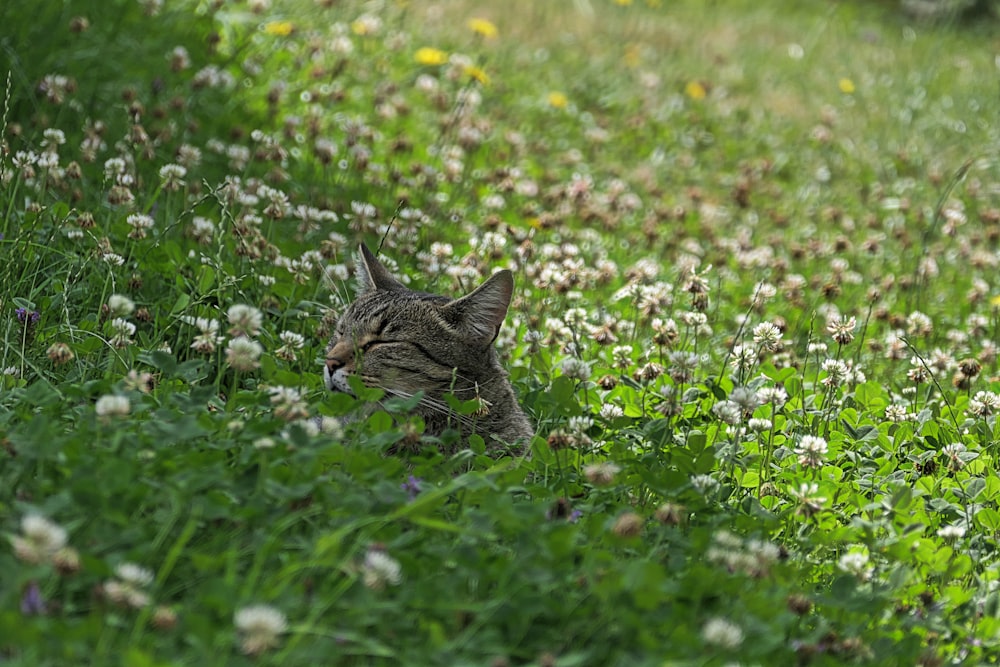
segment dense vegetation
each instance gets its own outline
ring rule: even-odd
[[[1000,631],[998,365],[1000,198],[995,67],[988,25],[923,23],[885,3],[583,2],[414,3],[286,0],[74,1],[0,4],[4,86],[0,172],[0,523],[0,662],[13,665],[352,664],[474,665],[977,664],[996,659]],[[492,460],[478,446],[445,458],[400,400],[326,393],[318,371],[331,328],[353,295],[353,253],[362,241],[419,290],[460,295],[501,266],[514,270],[518,291],[498,344],[523,404],[539,427],[529,458]],[[382,408],[360,419],[359,407],[375,400]]]

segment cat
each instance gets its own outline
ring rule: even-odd
[[[471,433],[483,437],[489,454],[508,452],[522,455],[535,430],[521,408],[493,345],[505,318],[515,286],[510,270],[500,270],[469,294],[457,299],[411,290],[395,279],[363,243],[359,250],[356,274],[358,294],[339,320],[327,351],[324,372],[325,385],[330,391],[352,393],[348,378],[355,375],[367,386],[382,389],[387,397],[409,398],[420,391],[424,393],[413,413],[423,417],[426,435],[438,436],[448,429],[456,429],[465,443]],[[457,414],[444,398],[448,393],[462,401],[478,398],[483,406],[473,414]]]

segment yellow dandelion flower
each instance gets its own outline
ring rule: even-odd
[[[465,74],[485,86],[490,85],[490,78],[482,68],[474,65],[469,65],[464,68]]]
[[[1000,308],[1000,294],[999,294],[992,297],[991,297],[990,301],[990,305],[994,308]]]
[[[553,91],[548,94],[548,101],[549,105],[557,109],[563,109],[567,107],[568,103],[568,98],[564,93],[557,91]]]
[[[630,68],[635,68],[640,64],[641,58],[641,49],[639,45],[635,44],[629,44],[625,49],[623,60],[626,66]]]
[[[417,50],[414,55],[414,59],[418,64],[430,66],[436,66],[444,64],[448,61],[448,54],[441,50],[431,47],[422,47]]]
[[[619,5],[620,6],[629,6],[632,4],[632,0],[614,0],[615,4]]]
[[[471,18],[466,25],[475,33],[487,39],[497,38],[498,30],[495,24],[486,19],[478,18]]]
[[[841,78],[838,83],[839,90],[846,94],[851,94],[855,92],[855,86],[852,80],[848,78]]]
[[[294,30],[294,25],[289,21],[271,21],[264,25],[264,32],[270,35],[279,36],[289,36]]]
[[[705,86],[700,82],[692,80],[687,83],[685,87],[685,92],[687,96],[693,100],[701,100],[705,98],[707,94]]]

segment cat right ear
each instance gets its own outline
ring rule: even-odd
[[[405,290],[405,286],[396,280],[365,245],[361,243],[356,264],[356,278],[358,282],[358,293],[362,294],[377,290],[386,290],[390,291]]]

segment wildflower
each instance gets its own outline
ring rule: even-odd
[[[560,363],[560,368],[564,376],[575,380],[584,381],[590,378],[591,371],[590,365],[585,361],[572,357],[568,357]]]
[[[130,401],[127,397],[118,395],[105,395],[96,400],[95,409],[97,415],[102,418],[107,418],[121,416],[126,416],[130,413],[131,409]]]
[[[270,35],[283,37],[291,34],[294,29],[294,24],[289,21],[270,21],[264,25],[264,32]]]
[[[308,410],[299,390],[294,388],[281,386],[276,386],[269,389],[271,403],[274,407],[274,415],[277,417],[286,421],[291,421],[308,416]]]
[[[822,437],[806,435],[802,437],[794,451],[798,458],[799,464],[807,468],[817,468],[821,466],[828,449],[827,442]]]
[[[686,508],[682,505],[669,502],[665,502],[658,507],[654,514],[654,518],[661,524],[674,526],[682,524],[686,518]]]
[[[848,317],[844,316],[838,320],[832,318],[827,324],[827,330],[838,345],[846,345],[853,341],[854,337],[854,331],[856,327],[856,318],[852,316]]]
[[[693,382],[695,372],[699,361],[699,357],[696,353],[681,351],[673,351],[667,356],[670,364],[668,373],[675,383],[681,384]]]
[[[255,605],[239,609],[234,616],[234,624],[241,637],[240,646],[243,653],[253,656],[258,655],[268,649],[276,647],[279,643],[279,635],[287,631],[287,621],[285,615],[273,607],[266,605]]]
[[[423,480],[411,474],[408,477],[406,481],[401,484],[401,489],[407,493],[409,501],[413,501],[420,492]]]
[[[134,342],[131,337],[136,332],[136,325],[122,318],[116,318],[111,321],[111,327],[114,334],[110,341],[111,346],[117,349],[125,348]]]
[[[758,345],[763,349],[769,351],[776,351],[780,345],[782,333],[776,325],[770,322],[761,322],[754,327],[752,331],[754,343]]]
[[[258,368],[260,364],[259,359],[263,352],[263,348],[259,343],[244,336],[240,336],[231,339],[226,349],[226,362],[235,370],[241,372],[247,372]]]
[[[828,387],[837,387],[843,384],[847,377],[849,369],[844,361],[837,359],[825,359],[821,367],[826,374],[821,383]]]
[[[965,465],[967,461],[975,456],[968,453],[965,445],[961,443],[951,443],[943,447],[941,451],[947,461],[949,470],[956,471],[962,469]]]
[[[838,87],[841,92],[845,94],[851,94],[855,92],[855,85],[851,79],[847,78],[841,78],[838,82]]]
[[[809,517],[820,511],[827,498],[818,495],[818,484],[814,483],[803,483],[796,489],[790,489],[789,494],[798,504],[797,513]]]
[[[15,555],[21,560],[33,564],[45,562],[50,562],[54,555],[67,544],[67,531],[62,527],[39,514],[26,514],[21,521],[21,535],[11,537]]]
[[[218,334],[219,328],[219,323],[217,320],[198,317],[182,316],[181,320],[196,327],[201,332],[195,338],[190,347],[198,352],[205,354],[210,354],[214,352],[217,344],[223,340]]]
[[[599,415],[604,419],[615,419],[624,416],[624,410],[620,406],[609,403],[604,403],[599,410]]]
[[[295,332],[289,331],[283,331],[279,334],[279,338],[284,344],[275,351],[275,356],[286,361],[292,362],[296,361],[297,357],[294,350],[301,349],[305,343],[305,337]]]
[[[418,64],[428,66],[437,66],[445,64],[448,60],[448,54],[441,50],[430,47],[422,47],[417,50],[414,55],[414,59]]]
[[[20,602],[20,609],[22,614],[26,616],[37,615],[44,615],[46,612],[46,605],[37,582],[31,581],[26,586]]]
[[[886,406],[885,411],[885,417],[888,422],[901,422],[909,420],[913,416],[908,413],[905,405],[897,404],[891,404]]]
[[[907,378],[912,382],[916,384],[926,383],[931,380],[932,375],[929,369],[920,357],[912,356],[910,362],[912,367],[907,372]]]
[[[368,36],[376,34],[381,30],[382,22],[380,18],[369,14],[364,14],[351,23],[351,31],[355,34],[361,36]]]
[[[730,425],[735,425],[741,420],[742,414],[742,410],[738,404],[730,400],[724,400],[718,402],[712,406],[712,413],[723,422]]]
[[[720,488],[720,483],[714,478],[707,474],[698,474],[691,476],[690,481],[693,488],[700,493],[705,496],[711,495]]]
[[[125,562],[118,565],[115,570],[116,578],[106,581],[103,586],[103,590],[108,599],[118,604],[135,609],[139,609],[148,606],[152,600],[144,589],[153,581],[153,573],[147,569],[132,563]]]
[[[398,585],[402,580],[400,564],[382,549],[370,546],[361,565],[362,578],[365,585],[374,590],[381,590],[387,585]]]
[[[952,524],[941,527],[937,532],[937,535],[946,541],[953,542],[964,537],[966,530],[964,526]]]
[[[760,403],[756,392],[746,387],[741,386],[733,389],[728,398],[728,400],[736,404],[740,408],[744,415],[749,416],[756,408]]]
[[[48,349],[46,353],[48,357],[54,364],[59,365],[65,364],[74,359],[75,355],[74,353],[67,343],[58,342],[51,345]]]
[[[730,362],[734,369],[740,373],[747,373],[758,361],[758,356],[757,351],[750,346],[746,345],[737,345],[733,348]]]
[[[634,379],[647,383],[650,382],[663,374],[664,370],[663,366],[655,362],[650,362],[645,364],[636,370],[633,375]]]
[[[564,93],[557,91],[553,91],[548,94],[547,101],[550,106],[557,109],[565,109],[568,105],[568,98]]]
[[[990,391],[979,391],[970,399],[968,407],[968,412],[975,417],[984,418],[994,414],[1000,407],[1000,395]]]
[[[728,650],[736,650],[742,643],[744,638],[744,634],[741,628],[737,625],[725,619],[716,617],[708,620],[702,628],[701,635],[705,643]]]
[[[27,328],[35,325],[40,320],[40,313],[37,311],[29,311],[25,308],[16,308],[15,313],[17,320]]]
[[[838,569],[846,573],[854,575],[864,582],[870,579],[873,571],[868,565],[870,560],[868,554],[860,551],[849,551],[841,556],[837,564]]]
[[[471,18],[467,23],[468,27],[475,33],[487,39],[495,38],[498,34],[498,30],[495,24],[488,20],[480,18]]]
[[[262,315],[261,311],[254,307],[243,304],[235,304],[228,309],[227,314],[227,318],[231,326],[228,332],[231,336],[238,337],[242,336],[251,338],[259,334],[262,323]]]
[[[159,173],[163,190],[168,191],[178,191],[186,185],[183,179],[188,170],[182,165],[170,163],[165,165],[160,168]]]
[[[145,214],[136,213],[127,215],[126,222],[134,229],[128,234],[129,238],[138,239],[145,238],[148,230],[154,226],[154,222],[153,218]]]
[[[107,303],[108,313],[114,317],[128,317],[135,309],[135,304],[129,297],[119,294],[112,294],[108,299]]]
[[[148,372],[139,372],[133,369],[123,378],[123,383],[126,389],[137,391],[144,393],[149,393],[155,387],[156,381],[153,375]]]
[[[619,537],[626,538],[636,537],[641,534],[644,522],[643,518],[639,515],[633,512],[626,512],[617,517],[612,527],[612,532]]]
[[[927,337],[933,332],[933,324],[931,319],[925,314],[919,311],[914,311],[906,318],[906,330],[909,335],[917,337]]]
[[[598,486],[606,486],[612,483],[616,475],[622,469],[618,466],[609,462],[602,462],[600,463],[590,464],[584,467],[583,472],[588,481]]]
[[[150,623],[156,628],[162,630],[169,630],[175,627],[177,622],[177,613],[169,607],[161,605],[155,609]]]
[[[772,421],[766,418],[752,418],[748,421],[747,425],[750,430],[758,433],[770,430],[773,426]]]
[[[490,85],[490,78],[483,68],[471,64],[464,67],[463,70],[464,74],[472,80],[474,80],[485,86]]]

